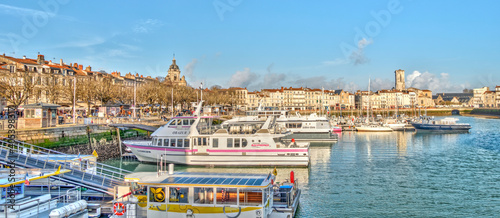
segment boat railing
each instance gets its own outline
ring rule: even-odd
[[[286,188],[286,190],[282,190],[283,188],[280,189],[281,186],[275,185],[273,188],[273,205],[276,207],[291,207],[294,203],[297,196],[298,195],[297,184],[298,181],[296,180],[294,185],[290,188]]]
[[[74,156],[68,154],[53,150],[34,145],[17,140],[3,137],[0,137],[0,148],[8,151],[9,152],[13,152],[18,154],[17,159],[21,159],[20,154],[26,156],[23,161],[26,165],[29,158],[36,158],[36,163],[34,164],[41,166],[42,163],[44,165],[41,168],[45,169],[51,166],[55,169],[61,165],[61,169],[66,169],[77,170],[82,171],[80,161],[76,160],[73,160]],[[94,172],[87,172],[89,173],[103,177],[112,180],[122,181],[126,174],[132,173],[130,171],[108,165],[100,163],[96,161],[95,163],[96,167]],[[51,157],[64,157],[64,160],[57,161],[51,160]],[[55,164],[46,164],[50,162]],[[5,155],[8,156],[8,153]],[[82,176],[82,180],[84,179]]]

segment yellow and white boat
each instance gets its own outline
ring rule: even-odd
[[[139,217],[194,217],[198,218],[209,217],[238,217],[242,218],[249,217],[294,217],[299,201],[300,191],[295,184],[289,182],[280,186],[274,183],[275,175],[271,174],[243,174],[221,173],[203,173],[173,172],[173,165],[167,173],[145,172],[131,173],[124,179],[130,183],[130,187],[133,191],[125,195],[129,197],[117,199],[114,204],[126,206],[116,213],[126,215],[135,215]]]

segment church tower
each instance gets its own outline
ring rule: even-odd
[[[181,78],[180,74],[180,70],[176,62],[175,56],[174,55],[172,62],[172,63],[169,68],[168,73],[165,79],[166,82],[170,82],[173,86],[174,85],[186,86],[187,84],[183,75]]]
[[[404,90],[406,89],[405,84],[405,73],[404,75],[405,71],[400,69],[395,71],[395,89],[398,90]]]

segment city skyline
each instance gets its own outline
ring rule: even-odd
[[[202,82],[208,86],[214,85],[246,87],[251,90],[284,86],[336,89],[344,89],[348,91],[366,90],[370,76],[373,90],[394,88],[394,70],[405,69],[407,87],[429,89],[435,92],[460,92],[463,88],[495,87],[499,68],[493,64],[500,57],[495,51],[500,45],[497,41],[490,39],[499,32],[493,26],[500,20],[493,10],[498,3],[493,1],[456,5],[453,1],[433,2],[395,1],[366,2],[362,1],[335,3],[278,2],[228,1],[218,0],[212,1],[184,2],[176,1],[118,9],[115,2],[99,2],[92,5],[71,1],[47,1],[34,3],[12,2],[0,5],[0,17],[9,21],[0,33],[0,47],[9,56],[34,58],[38,52],[45,55],[47,60],[58,60],[92,66],[95,70],[130,72],[154,77],[166,75],[174,53],[182,73],[190,86],[197,87]],[[140,17],[134,14],[148,14]]]

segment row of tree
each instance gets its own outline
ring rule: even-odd
[[[21,105],[30,102],[41,102],[66,105],[73,105],[75,93],[77,102],[85,103],[88,108],[87,113],[90,113],[92,105],[99,106],[110,104],[126,104],[130,105],[134,104],[134,94],[137,105],[163,106],[180,105],[184,108],[189,107],[189,102],[195,102],[201,98],[201,90],[186,86],[175,86],[164,81],[156,80],[151,80],[147,82],[138,82],[133,86],[128,86],[121,84],[111,76],[106,77],[96,76],[77,77],[76,90],[74,86],[74,77],[59,77],[55,75],[50,75],[43,78],[37,77],[30,73],[18,73],[15,77],[11,74],[2,75],[0,79],[0,96],[4,99],[11,105],[17,108]],[[235,101],[235,92],[227,89],[223,89],[219,86],[214,86],[203,91],[203,99],[207,105],[234,105]]]

